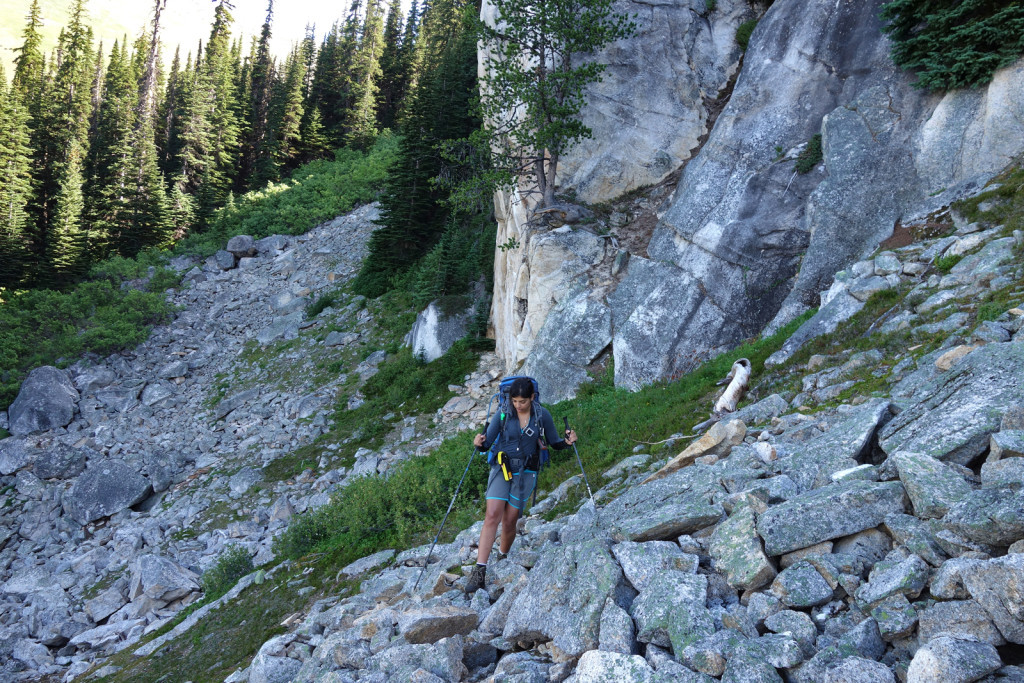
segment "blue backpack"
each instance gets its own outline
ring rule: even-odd
[[[491,407],[497,400],[497,409],[500,415],[498,435],[487,452],[487,461],[489,465],[495,464],[499,444],[508,415],[512,414],[513,410],[510,399],[509,394],[512,385],[515,380],[522,378],[528,379],[532,384],[534,396],[531,410],[536,414],[540,406],[539,395],[539,384],[533,377],[525,376],[512,376],[504,378],[500,383],[498,390],[489,401],[487,419],[485,425],[485,430],[491,419]],[[540,431],[538,440],[539,448],[539,464],[541,468],[549,462],[550,458],[549,450],[544,440],[543,428],[538,419],[538,427]]]

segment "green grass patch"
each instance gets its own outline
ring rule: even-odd
[[[949,273],[955,265],[959,263],[964,258],[963,254],[938,256],[933,263],[933,265],[936,271],[944,275]]]
[[[956,202],[952,206],[971,222],[982,221],[997,225],[1004,225],[1008,234],[1015,230],[1024,230],[1024,168],[1017,164],[993,179],[992,183],[995,187],[976,196]],[[986,207],[983,212],[982,205]]]
[[[307,444],[281,457],[275,459],[266,465],[262,470],[266,482],[284,481],[298,475],[307,469],[315,469],[318,465],[321,450],[316,444]]]
[[[796,158],[794,168],[797,173],[806,174],[813,170],[823,159],[822,137],[821,134],[815,134],[808,142],[806,146]]]
[[[740,24],[736,31],[736,41],[742,51],[746,51],[752,34],[758,23],[758,19],[751,19]]]

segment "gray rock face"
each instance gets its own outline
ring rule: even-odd
[[[98,458],[99,454],[90,449],[82,448],[73,448],[58,443],[51,448],[39,453],[33,464],[33,473],[41,479],[73,479],[83,472],[88,458]]]
[[[634,601],[630,609],[631,614],[637,625],[637,637],[638,641],[671,648],[678,656],[688,646],[701,638],[714,633],[714,620],[705,605],[707,600],[708,582],[706,576],[667,571],[658,575],[651,583]]]
[[[820,573],[809,562],[798,562],[780,573],[775,579],[771,589],[787,607],[804,608],[823,604],[831,600],[833,596],[832,588]]]
[[[478,626],[479,616],[475,610],[460,608],[454,607],[439,607],[407,611],[399,617],[398,626],[399,632],[411,644],[430,643],[459,634],[466,635]]]
[[[596,648],[599,641],[600,618],[606,599],[616,594],[622,584],[623,578],[621,570],[604,543],[597,539],[563,547],[560,552],[547,553],[530,573],[528,584],[512,606],[502,634],[504,638],[514,641],[550,641],[563,652],[577,657],[587,650]]]
[[[421,356],[428,362],[435,360],[448,351],[454,343],[466,335],[468,322],[473,312],[473,308],[456,312],[445,311],[437,302],[432,302],[426,309],[419,313],[410,333],[409,341],[415,356]]]
[[[607,305],[593,298],[587,290],[581,289],[565,296],[549,313],[544,325],[538,334],[534,350],[523,365],[521,374],[545,378],[544,401],[558,402],[575,396],[578,387],[591,379],[587,369],[611,343],[611,313]]]
[[[884,664],[859,657],[851,657],[844,660],[838,665],[828,670],[825,675],[824,683],[896,683],[896,679],[893,673]]]
[[[966,465],[988,448],[991,434],[998,431],[1003,406],[1010,404],[1024,394],[1024,342],[987,345],[967,355],[950,370],[924,382],[913,395],[914,403],[888,423],[880,433],[880,445],[890,455],[898,450],[922,453],[943,461]]]
[[[944,520],[945,525],[971,540],[993,546],[1007,546],[1024,537],[1024,491],[1018,482],[1014,485],[1008,485],[986,488],[969,492],[955,505],[949,511]]]
[[[984,642],[997,646],[1005,644],[1005,640],[997,629],[986,611],[975,600],[953,600],[955,601],[940,602],[928,607],[919,614],[919,629],[918,638],[921,643],[927,643],[936,638],[944,636],[965,640]]]
[[[874,566],[869,576],[868,582],[864,584],[856,591],[855,598],[863,608],[871,607],[895,595],[904,595],[911,599],[917,597],[926,585],[929,577],[929,566],[917,555],[911,555],[903,560],[891,562],[883,561]]]
[[[581,658],[576,669],[574,680],[578,683],[602,683],[606,681],[629,681],[639,683],[650,683],[660,678],[641,656],[596,650],[586,652]]]
[[[638,591],[643,591],[658,574],[667,570],[696,573],[698,560],[696,556],[683,553],[678,544],[667,541],[651,541],[640,543],[626,541],[613,545],[612,551],[630,584]]]
[[[66,426],[72,420],[79,395],[66,372],[51,366],[42,366],[31,371],[23,383],[17,397],[8,409],[10,434],[19,436]]]
[[[772,557],[878,526],[888,514],[904,512],[905,492],[900,482],[880,482],[853,481],[835,484],[817,489],[771,507],[758,518],[757,531],[764,541],[766,553]]]
[[[949,508],[971,492],[971,486],[962,476],[938,460],[927,455],[915,453],[898,452],[892,455],[895,465],[913,506],[915,516],[923,518],[941,518],[948,512]]]
[[[630,16],[637,24],[636,36],[612,44],[595,57],[608,65],[601,81],[589,87],[582,121],[594,131],[593,139],[584,140],[563,157],[560,165],[561,185],[576,188],[577,196],[589,203],[605,201],[642,186],[656,184],[681,166],[691,155],[708,127],[709,109],[736,69],[741,54],[735,41],[723,37],[734,36],[739,24],[753,15],[749,5],[733,0],[719,0],[714,13],[688,4],[644,5],[635,1],[620,0],[613,4],[614,11]]]
[[[231,253],[238,258],[254,256],[257,252],[257,248],[256,243],[253,237],[248,235],[237,235],[228,240],[225,250]]]
[[[750,506],[744,506],[732,512],[728,519],[718,524],[712,536],[709,549],[716,570],[726,573],[730,585],[741,590],[755,590],[771,582],[776,577],[776,569],[764,552],[761,540],[757,534],[755,512]]]
[[[641,486],[634,486],[613,501],[601,513],[600,520],[601,526],[617,530],[633,541],[665,540],[699,530],[718,521],[723,514],[722,506],[712,502],[713,495],[724,491],[712,469],[699,466],[692,466]]]
[[[16,437],[10,437],[0,440],[0,474],[5,476],[10,475],[27,466],[33,461],[33,454],[27,449],[23,440]]]
[[[117,459],[106,459],[92,464],[78,477],[64,499],[64,508],[73,519],[82,525],[113,514],[137,504],[146,498],[152,490],[149,481],[124,462]]]

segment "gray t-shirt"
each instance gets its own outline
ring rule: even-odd
[[[488,451],[493,443],[498,439],[498,451],[504,451],[515,463],[525,458],[525,468],[536,470],[539,464],[539,439],[543,436],[544,441],[551,447],[557,450],[567,449],[570,445],[560,438],[549,411],[542,406],[535,405],[531,411],[530,421],[525,428],[521,427],[517,415],[514,410],[507,414],[503,426],[500,411],[493,416],[485,434],[485,441],[481,450]]]

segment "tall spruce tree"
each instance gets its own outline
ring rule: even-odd
[[[7,90],[5,73],[0,65],[0,288],[17,286],[25,279],[28,262],[26,228],[28,220],[26,208],[31,195],[31,159],[29,115],[18,88],[13,85]]]
[[[301,122],[303,118],[303,92],[305,76],[305,63],[300,46],[292,51],[286,60],[283,68],[284,76],[276,85],[272,106],[271,127],[274,135],[273,144],[273,153],[275,162],[281,171],[287,173],[296,168],[301,152]]]
[[[379,99],[378,118],[381,128],[392,128],[396,122],[398,107],[404,95],[405,81],[403,72],[402,17],[400,0],[391,0],[384,31],[384,46],[380,61],[381,73],[379,87]]]
[[[384,49],[384,20],[381,0],[367,0],[366,15],[359,41],[354,53],[351,70],[351,86],[350,99],[351,103],[346,123],[345,142],[352,146],[365,148],[369,146],[378,133],[377,121],[379,82],[381,75],[380,59]]]
[[[271,26],[273,14],[273,0],[268,0],[267,14],[249,69],[246,89],[249,127],[242,146],[239,176],[236,186],[241,190],[259,187],[278,177],[277,165],[273,152],[273,133],[270,120],[271,100],[275,83],[275,73],[273,60],[270,51]]]

